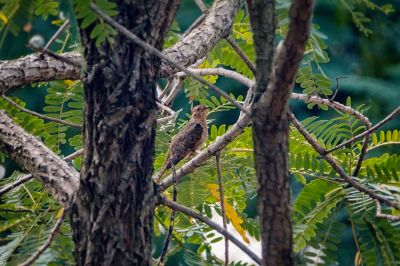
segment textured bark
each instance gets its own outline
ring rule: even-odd
[[[49,149],[41,142],[33,136],[24,131],[21,127],[15,124],[7,115],[4,111],[0,111],[0,150],[16,162],[23,168],[30,172],[33,176],[41,181],[49,192],[62,204],[67,208],[72,201],[74,194],[78,188],[79,181],[79,173],[73,167],[69,165]]]
[[[0,61],[0,94],[6,93],[9,89],[41,81],[45,81],[69,79],[80,79],[80,67],[66,63],[47,55],[35,53],[18,59],[7,61]],[[77,63],[81,62],[81,56],[77,53],[65,53],[61,55]]]
[[[290,185],[288,173],[288,132],[289,126],[288,115],[288,102],[296,71],[303,55],[305,43],[308,37],[312,7],[312,0],[294,0],[290,9],[290,18],[289,31],[282,45],[278,50],[272,69],[271,67],[274,46],[273,41],[275,34],[274,1],[260,0],[247,0],[254,34],[257,70],[256,79],[256,95],[253,106],[253,114],[252,118],[255,159],[255,163],[258,181],[260,186],[258,191],[259,201],[258,208],[260,217],[262,246],[262,265],[293,265],[292,252],[292,238],[290,198]]]
[[[172,47],[164,51],[167,56],[176,62],[187,67],[193,64],[203,57],[223,38],[229,35],[233,24],[235,15],[239,5],[239,0],[218,0],[203,21],[181,40]],[[16,60],[4,61],[0,61],[0,94],[5,93],[10,89],[36,82],[67,79],[76,80],[81,78],[80,67],[67,64],[49,56],[38,54],[33,54]],[[165,77],[175,74],[178,70],[166,64],[162,64],[161,69],[158,75]],[[59,55],[70,59],[75,62],[82,62],[81,54],[74,52],[68,52]]]
[[[85,113],[84,126],[84,140],[85,158],[83,166],[80,187],[76,195],[76,202],[72,210],[72,224],[76,249],[76,261],[78,265],[151,265],[151,242],[154,210],[156,197],[152,179],[156,115],[156,82],[160,61],[121,35],[117,35],[113,47],[106,44],[97,49],[89,36],[91,29],[81,30],[87,71],[84,76]],[[124,1],[117,1],[119,14],[116,20],[143,40],[158,49],[162,48],[163,38],[175,14],[178,0],[148,0]]]
[[[239,0],[216,0],[208,15],[200,25],[194,29],[175,45],[163,53],[181,64],[185,66],[189,66],[195,63],[204,56],[223,38],[227,37],[230,33],[235,17],[236,12],[239,7]],[[161,76],[165,77],[177,72],[178,70],[171,66],[164,63],[160,72]]]

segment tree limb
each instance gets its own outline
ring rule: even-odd
[[[34,178],[32,175],[33,174],[28,174],[21,177],[21,178],[14,182],[5,186],[0,189],[0,196],[9,191],[30,180]],[[77,157],[83,154],[83,149],[81,149],[69,155],[64,158],[65,161],[71,161]]]
[[[398,210],[400,210],[400,204],[392,201],[388,199],[384,196],[382,196],[367,188],[363,186],[363,185],[356,181],[343,170],[331,155],[326,153],[326,151],[318,142],[301,124],[293,114],[290,114],[291,121],[296,128],[319,154],[324,158],[339,175],[344,181],[356,189],[366,194],[372,198],[389,206]]]
[[[62,204],[67,208],[72,201],[74,194],[78,187],[79,183],[79,173],[71,166],[64,161],[33,136],[27,133],[19,126],[14,123],[7,115],[4,111],[0,111],[0,150],[41,181],[52,195]]]
[[[186,36],[173,46],[163,52],[166,56],[178,63],[188,67],[204,56],[223,38],[229,35],[240,0],[217,0],[210,11],[200,25],[194,29]],[[81,79],[80,66],[73,66],[47,55],[36,53],[18,59],[6,61],[0,61],[0,94],[4,94],[10,89],[18,87],[32,83],[56,80],[64,80],[68,79],[73,80]],[[60,56],[81,65],[82,59],[80,53],[74,52],[61,53]],[[166,77],[174,74],[179,70],[167,64],[161,65],[160,77]]]
[[[231,234],[225,229],[219,225],[208,218],[193,210],[187,207],[177,203],[169,200],[162,196],[161,199],[161,203],[172,209],[179,211],[203,222],[227,238],[256,262],[259,264],[261,263],[261,259],[251,250],[243,243],[238,239]]]
[[[182,39],[174,46],[165,50],[164,54],[176,62],[182,65],[189,66],[195,63],[199,59],[203,57],[223,38],[227,37],[230,33],[234,21],[235,15],[239,7],[239,0],[216,0],[214,3],[203,22]],[[168,76],[179,71],[174,66],[163,63],[160,73],[162,77]]]

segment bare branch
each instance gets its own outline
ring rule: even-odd
[[[231,28],[234,21],[234,18],[239,6],[239,0],[216,0],[206,16],[206,17],[199,26],[195,28],[175,45],[172,47],[165,50],[164,53],[167,57],[184,66],[189,66],[195,63],[198,59],[202,58],[223,38],[224,38],[230,34]],[[163,77],[168,76],[179,71],[173,65],[163,64],[160,72]]]
[[[50,56],[60,61],[71,65],[76,67],[80,67],[80,63],[69,59],[68,57],[63,57],[63,56],[45,48],[37,46],[34,46],[30,44],[26,46],[35,51],[37,51]]]
[[[172,209],[174,209],[187,215],[201,221],[209,226],[214,229],[225,237],[226,237],[231,241],[251,258],[260,265],[261,259],[251,250],[243,243],[238,239],[231,234],[225,229],[219,225],[208,218],[193,210],[187,207],[177,203],[169,200],[162,196],[161,203]]]
[[[236,52],[239,56],[246,64],[248,67],[252,72],[254,75],[256,72],[256,67],[242,50],[239,46],[231,36],[228,36],[226,39],[227,41]]]
[[[190,66],[199,59],[204,57],[221,39],[229,35],[235,15],[239,5],[239,0],[217,0],[210,11],[201,24],[172,47],[164,51],[164,54],[173,60],[185,66]],[[5,61],[0,61],[0,94],[7,92],[7,90],[28,84],[37,82],[68,79],[73,80],[81,79],[80,70],[80,66],[72,66],[50,56],[39,54],[33,54],[15,60]],[[166,77],[175,74],[179,70],[167,64],[163,64],[160,71],[161,77]],[[59,55],[63,58],[66,58],[81,65],[82,59],[81,54],[74,52],[68,52]]]
[[[32,175],[33,174],[28,174],[21,177],[21,178],[11,184],[7,185],[0,189],[0,196],[9,191],[30,180],[34,178]],[[83,149],[81,149],[71,154],[64,158],[65,161],[71,161],[77,157],[83,154]]]
[[[50,246],[56,235],[60,229],[64,221],[66,215],[66,211],[62,209],[62,213],[60,217],[57,221],[53,229],[52,229],[49,237],[45,243],[28,259],[23,263],[19,265],[21,266],[26,266],[31,265],[47,250]]]
[[[218,179],[219,190],[220,200],[221,210],[223,223],[223,227],[226,231],[227,230],[227,226],[225,204],[224,190],[222,173],[221,164],[221,153],[219,152],[215,154],[216,159],[216,163]],[[225,266],[229,265],[229,242],[227,237],[223,237],[225,238],[225,259],[224,264]]]
[[[361,138],[375,131],[388,122],[400,114],[400,107],[398,107],[386,117],[374,126],[360,134],[332,148],[325,151],[325,153],[330,153],[347,145],[355,141],[356,140]]]
[[[166,105],[171,105],[172,102],[175,98],[182,87],[184,81],[183,78],[179,78],[175,76],[172,80],[171,83],[171,91],[168,95],[163,102]]]
[[[296,128],[319,154],[324,158],[339,175],[344,181],[361,192],[362,192],[374,199],[398,210],[400,210],[400,206],[399,203],[394,202],[390,200],[383,196],[379,195],[373,191],[365,187],[356,181],[350,176],[342,169],[331,155],[327,154],[325,150],[318,142],[301,124],[296,118],[293,114],[290,114],[291,121]]]
[[[216,93],[229,101],[236,107],[248,115],[250,115],[249,111],[241,105],[234,100],[230,95],[213,84],[206,80],[196,73],[177,63],[149,44],[145,42],[134,34],[118,23],[98,8],[95,4],[91,3],[90,7],[109,24],[115,28],[119,32],[129,39],[135,43],[140,46],[148,52],[158,57],[167,63],[182,71],[197,80],[202,84],[206,85]]]
[[[392,222],[400,221],[400,216],[393,215],[382,213],[381,206],[380,202],[377,200],[375,200],[376,206],[376,217],[379,218],[384,218]]]
[[[51,121],[62,124],[72,127],[80,129],[82,128],[82,126],[77,124],[60,119],[47,116],[33,111],[28,109],[21,106],[17,103],[11,99],[4,95],[1,97],[10,104],[21,111],[32,115],[48,121]]]
[[[21,127],[17,125],[8,117],[4,111],[0,111],[0,149],[8,156],[24,168],[41,181],[53,196],[62,204],[67,207],[72,202],[73,196],[79,185],[79,173],[71,166],[64,161],[33,136],[25,132]]]
[[[60,35],[66,28],[70,23],[69,19],[66,19],[63,24],[56,32],[51,38],[48,42],[44,47],[44,49],[49,49],[49,48],[51,45]]]
[[[171,208],[170,221],[170,222],[168,231],[161,254],[160,259],[158,265],[163,265],[164,260],[167,253],[170,241],[173,234],[174,223],[175,223],[176,210],[172,209]],[[172,162],[171,168],[172,168],[173,182],[173,197],[172,201],[175,202],[177,201],[177,191],[176,176],[176,172],[175,165]]]
[[[10,89],[32,83],[67,79],[76,80],[81,78],[80,73],[80,67],[75,66],[61,61],[50,56],[36,53],[15,60],[5,61],[0,61],[0,94],[5,94]],[[80,53],[70,52],[61,54],[62,58],[67,58],[75,62],[81,62],[81,58]]]
[[[208,9],[207,7],[202,0],[194,0],[194,1],[199,8],[203,13],[207,11]]]

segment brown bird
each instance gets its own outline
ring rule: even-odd
[[[195,153],[198,148],[204,143],[208,136],[208,128],[206,118],[208,114],[209,110],[207,106],[201,105],[196,105],[192,110],[192,114],[191,118],[182,130],[176,135],[172,139],[168,151],[167,155],[167,159],[165,163],[161,169],[158,175],[157,182],[159,181],[166,170],[179,163],[183,159],[190,154]]]

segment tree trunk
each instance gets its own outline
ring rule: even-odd
[[[84,76],[85,117],[84,122],[84,143],[85,155],[79,189],[76,195],[76,201],[72,208],[72,224],[76,249],[76,261],[78,265],[151,265],[151,244],[155,198],[155,191],[152,180],[156,114],[156,93],[155,89],[160,61],[120,35],[115,36],[113,44],[104,44],[97,48],[89,36],[92,28],[80,29],[87,71]],[[161,50],[164,36],[176,12],[178,0],[140,0],[124,1],[118,1],[118,14],[114,19],[150,44]]]
[[[312,0],[293,0],[290,10],[290,21],[287,35],[274,57],[275,19],[275,0],[247,0],[248,9],[250,14],[250,20],[253,31],[257,65],[255,96],[252,111],[252,122],[256,171],[259,184],[258,197],[258,208],[260,217],[262,248],[262,265],[293,266],[290,188],[288,160],[288,140],[289,134],[288,103],[296,72],[304,51],[304,47],[309,34],[310,22],[312,11]]]

